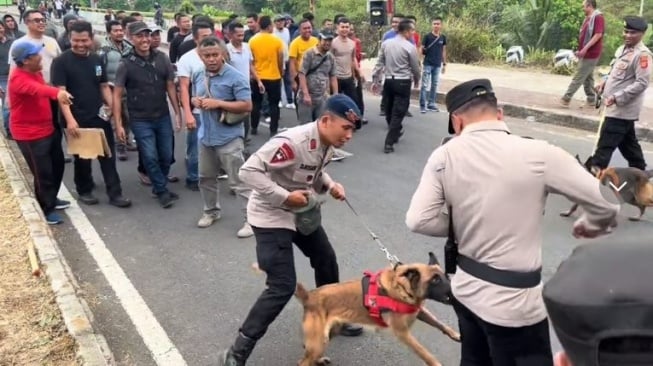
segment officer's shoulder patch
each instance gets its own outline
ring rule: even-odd
[[[639,64],[642,69],[647,69],[649,65],[649,55],[645,53],[644,53],[640,55]]]
[[[296,157],[292,147],[289,143],[285,142],[277,149],[270,162],[272,164],[280,163],[292,160]]]

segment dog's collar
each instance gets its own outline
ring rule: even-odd
[[[363,300],[363,305],[368,309],[370,317],[372,317],[380,327],[388,327],[382,317],[382,313],[388,311],[401,314],[412,314],[420,311],[420,306],[394,299],[386,295],[380,283],[380,277],[385,270],[383,270],[375,273],[364,271],[364,276],[362,280]]]

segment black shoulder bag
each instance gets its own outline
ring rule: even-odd
[[[328,57],[328,54],[325,54],[317,65],[311,68],[305,73],[305,77],[307,77],[318,69],[325,62]],[[300,89],[300,84],[298,74],[299,76],[299,72],[295,77],[295,81],[297,85],[297,92],[296,90],[292,99],[296,101],[297,96]]]

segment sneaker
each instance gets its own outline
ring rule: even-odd
[[[425,108],[420,108],[420,113],[424,114],[428,112],[427,111]]]
[[[125,198],[121,195],[109,199],[109,204],[119,208],[126,208],[131,206],[132,204],[131,200]]]
[[[58,198],[56,199],[55,208],[57,210],[61,210],[69,208],[71,206],[71,202],[64,200],[58,199]]]
[[[203,213],[202,217],[198,220],[197,226],[200,228],[206,228],[212,225],[213,223],[221,218],[221,214],[218,212],[216,213]]]
[[[185,187],[191,191],[192,191],[196,192],[199,191],[199,186],[198,182],[187,182],[185,185]]]
[[[173,201],[175,200],[171,194],[171,192],[167,191],[169,192],[165,192],[158,196],[159,204],[160,202],[161,207],[165,209],[170,207],[173,205]]]
[[[287,103],[289,104],[286,104],[285,108],[288,109],[293,109],[293,110],[295,109],[295,105],[291,103]]]
[[[254,234],[253,230],[250,224],[246,222],[245,222],[243,226],[237,233],[237,237],[240,238],[247,238],[253,236]]]
[[[140,172],[138,173],[141,184],[146,186],[150,186],[152,185],[151,181],[147,175],[143,173]]]
[[[46,215],[46,221],[48,225],[55,225],[63,223],[63,219],[62,218],[59,214],[55,212],[52,212]]]
[[[406,117],[413,117],[412,113],[409,111],[406,112]]]
[[[224,180],[228,179],[228,175],[226,174],[221,174],[217,176],[218,180]]]
[[[91,193],[87,193],[89,194],[81,194],[79,195],[77,200],[87,205],[94,205],[99,203],[99,200]]]
[[[428,106],[427,109],[429,111],[435,112],[439,112],[439,111],[438,107],[433,105],[434,106]]]
[[[280,102],[279,101],[278,106],[280,109],[283,108],[283,104],[284,103]]]
[[[271,117],[265,117],[265,121],[266,123],[270,123],[271,121]]]

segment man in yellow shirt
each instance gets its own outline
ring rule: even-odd
[[[292,84],[292,90],[296,93],[298,89],[298,81],[297,76],[302,64],[303,56],[306,51],[317,46],[319,42],[317,38],[311,35],[313,31],[311,21],[305,19],[300,22],[299,27],[300,36],[294,39],[290,44],[289,48],[290,68]]]
[[[279,104],[281,97],[282,76],[284,72],[284,64],[283,60],[284,46],[283,41],[278,37],[273,34],[273,28],[270,16],[263,16],[258,19],[260,31],[250,39],[249,44],[253,57],[253,61],[256,72],[264,86],[264,90],[252,89],[252,96],[253,108],[251,114],[251,128],[250,133],[256,136],[261,113],[261,107],[263,99],[263,95],[267,93],[270,115],[270,137],[277,134],[280,115]]]

